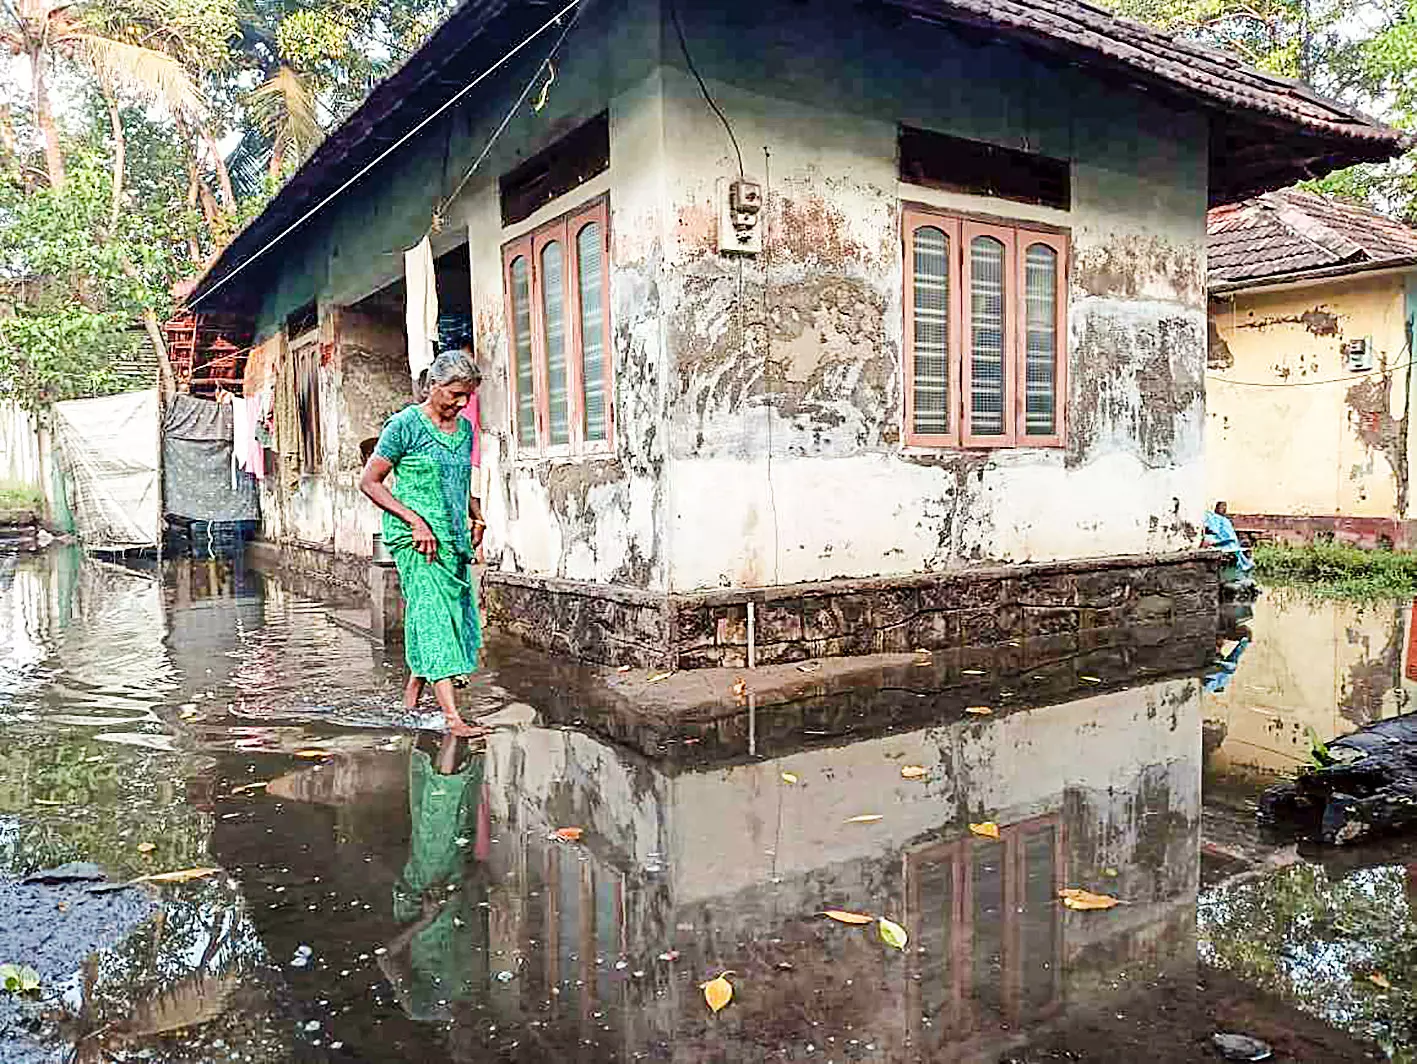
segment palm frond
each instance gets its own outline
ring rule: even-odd
[[[70,34],[66,42],[73,50],[76,57],[93,69],[98,76],[117,88],[160,103],[176,113],[189,116],[200,115],[205,111],[205,101],[200,90],[180,62],[166,53],[86,31],[78,31]]]
[[[226,164],[238,197],[242,199],[258,195],[264,188],[273,150],[272,140],[262,130],[249,125],[226,159]]]
[[[323,139],[324,132],[318,121],[315,96],[306,79],[289,66],[282,65],[272,77],[248,94],[248,106],[255,122],[272,141],[284,141],[286,148],[293,148],[303,158]]]

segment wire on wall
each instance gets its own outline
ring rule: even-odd
[[[740,178],[745,175],[742,153],[736,136],[726,115],[710,93],[692,58],[680,21],[676,4],[671,0],[669,11],[679,44],[689,70],[695,79],[706,102],[715,115],[719,118],[732,144],[735,153]]]

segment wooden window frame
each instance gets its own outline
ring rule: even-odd
[[[611,269],[608,197],[601,196],[529,231],[502,245],[502,279],[509,365],[510,426],[515,456],[519,458],[552,458],[613,453],[615,435],[614,364],[610,318],[610,289]],[[600,224],[602,264],[601,322],[602,338],[602,383],[605,396],[605,440],[585,439],[584,325],[581,312],[578,237],[587,224]],[[555,444],[550,443],[549,369],[545,338],[545,318],[541,255],[552,242],[561,244],[564,294],[562,309],[566,366],[568,441]],[[517,341],[511,266],[518,257],[525,257],[528,269],[535,446],[521,443],[518,421],[520,394],[517,367]]]
[[[1058,448],[1065,444],[1068,349],[1068,278],[1070,243],[1068,231],[1043,224],[982,217],[912,204],[902,207],[902,269],[904,409],[903,439],[907,447],[941,449]],[[915,432],[915,329],[914,262],[916,230],[928,226],[942,230],[950,240],[948,345],[950,432],[942,434]],[[1004,431],[1000,434],[975,433],[971,405],[973,376],[971,292],[973,239],[980,236],[994,237],[1004,244]],[[1026,252],[1035,244],[1043,244],[1057,253],[1054,372],[1054,432],[1030,435],[1026,431],[1026,373],[1027,347]]]

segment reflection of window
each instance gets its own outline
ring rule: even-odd
[[[566,215],[503,247],[515,437],[520,453],[575,453],[607,449],[611,438],[612,384],[607,283],[608,211],[605,200]]]
[[[908,918],[925,953],[916,956],[918,979],[909,982],[917,1038],[931,1034],[956,1040],[1002,1022],[1014,1025],[1042,1018],[1059,1002],[1062,916],[1056,893],[1064,884],[1061,821],[1054,815],[1002,828],[999,840],[972,837],[921,849],[906,856]],[[930,1018],[930,1028],[923,1028],[920,1017]]]
[[[912,208],[904,213],[906,442],[918,446],[1054,446],[1062,444],[1066,316],[1066,235],[1023,226],[990,224]]]

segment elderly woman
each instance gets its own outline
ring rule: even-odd
[[[468,726],[457,712],[453,681],[476,670],[482,637],[470,562],[482,538],[483,524],[471,490],[472,426],[459,415],[480,384],[481,374],[467,352],[455,351],[439,355],[428,372],[428,395],[422,402],[407,407],[389,420],[363,470],[359,487],[383,512],[383,539],[395,560],[406,605],[405,624],[406,657],[411,673],[405,690],[404,707],[415,708],[426,684],[430,681],[450,732],[460,736],[482,735],[490,729]],[[393,491],[385,484],[390,471],[397,475]]]

